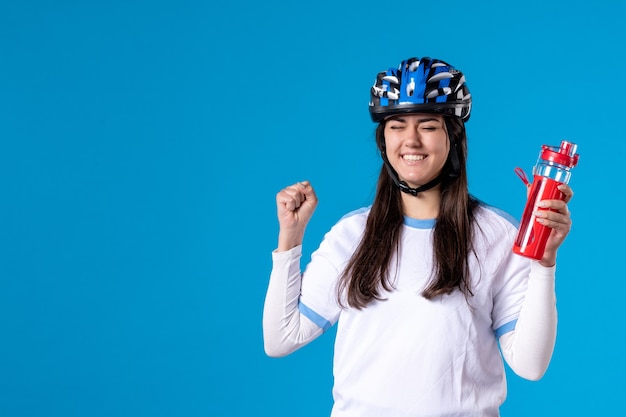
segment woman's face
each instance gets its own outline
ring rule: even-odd
[[[438,176],[446,163],[449,151],[449,142],[444,117],[440,115],[420,113],[418,114],[404,114],[392,116],[387,119],[384,131],[387,157],[390,163],[397,173],[400,179],[405,181],[411,187],[416,188],[432,180]]]

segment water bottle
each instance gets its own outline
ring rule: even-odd
[[[514,253],[537,260],[542,259],[548,237],[552,229],[537,222],[533,213],[538,210],[549,210],[536,206],[541,200],[556,199],[564,200],[565,196],[557,187],[562,184],[568,184],[571,176],[571,170],[577,164],[579,156],[576,152],[577,144],[563,140],[560,147],[543,145],[536,164],[533,169],[533,181],[523,213],[517,237],[513,249]],[[527,180],[516,170],[522,179],[528,184]]]

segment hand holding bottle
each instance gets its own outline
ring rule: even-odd
[[[535,221],[547,228],[551,229],[548,236],[540,262],[543,265],[549,267],[555,265],[557,250],[565,239],[571,228],[572,223],[570,213],[567,204],[571,199],[574,193],[572,189],[566,184],[560,184],[557,188],[563,195],[565,199],[547,200],[543,200],[538,203],[539,209],[534,212]]]
[[[565,238],[571,227],[571,220],[567,204],[573,195],[571,188],[567,185],[571,175],[571,169],[577,164],[579,155],[575,153],[578,145],[562,140],[560,148],[543,145],[537,163],[533,169],[534,178],[533,183],[529,184],[522,170],[515,169],[519,176],[529,187],[528,197],[513,250],[517,254],[539,260],[546,266],[552,266],[556,261],[556,251]]]

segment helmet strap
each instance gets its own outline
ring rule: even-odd
[[[428,190],[436,186],[441,182],[445,175],[442,171],[439,176],[425,184],[421,185],[420,187],[414,188],[410,187],[406,182],[400,180],[397,173],[390,163],[388,159],[386,154],[386,150],[381,150],[381,155],[386,168],[394,183],[401,191],[412,195],[417,196],[421,192]]]

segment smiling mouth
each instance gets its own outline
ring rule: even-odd
[[[410,161],[419,161],[424,159],[427,157],[424,155],[404,155],[401,157],[405,160]]]

